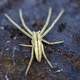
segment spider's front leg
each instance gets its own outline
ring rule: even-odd
[[[63,40],[61,41],[54,42],[50,42],[46,40],[43,39],[42,41],[47,44],[53,45],[54,44],[60,44],[64,42]]]
[[[18,45],[26,47],[32,47],[32,45],[20,44]]]

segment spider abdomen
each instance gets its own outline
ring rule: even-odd
[[[41,62],[42,56],[42,50],[41,46],[42,48],[41,43],[40,41],[37,41],[37,46],[35,46],[35,56],[38,62]]]
[[[33,36],[32,43],[33,41],[32,45],[34,46],[34,49],[33,49],[35,53],[36,60],[39,62],[41,62],[42,56],[42,44],[41,46],[42,43],[40,37],[40,32],[33,32]]]

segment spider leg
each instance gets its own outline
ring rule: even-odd
[[[49,8],[48,16],[46,22],[41,31],[41,33],[42,35],[48,25],[50,20],[52,9],[53,8]]]
[[[42,37],[44,37],[53,27],[62,15],[64,12],[63,8],[57,17],[53,22],[51,26],[42,34]]]
[[[46,43],[47,44],[53,45],[54,44],[59,44],[65,42],[63,41],[52,42],[48,42],[48,41],[43,39],[42,41]]]
[[[20,18],[24,28],[25,28],[30,35],[32,35],[32,34],[31,30],[27,27],[23,18],[22,11],[20,8],[19,12]]]
[[[20,44],[18,45],[26,47],[32,47],[32,45]]]
[[[52,64],[51,63],[48,59],[44,51],[44,48],[42,43],[42,49],[43,55],[46,60],[51,68],[53,68]]]
[[[6,18],[14,25],[22,32],[30,38],[32,38],[32,36],[23,29],[14,21],[6,14],[5,13]]]
[[[33,49],[32,47],[32,52],[30,60],[28,66],[26,70],[25,74],[26,76],[28,72],[32,63],[33,59]]]

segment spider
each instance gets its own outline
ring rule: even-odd
[[[5,15],[8,20],[15,26],[23,33],[27,36],[32,39],[31,41],[31,45],[21,44],[19,44],[20,46],[31,47],[32,49],[31,57],[27,68],[25,74],[26,76],[28,72],[32,63],[34,56],[35,53],[36,60],[39,62],[41,62],[42,56],[43,56],[51,68],[53,68],[53,66],[47,57],[45,53],[44,48],[43,42],[47,44],[54,45],[52,44],[57,44],[65,42],[63,41],[53,42],[49,42],[46,40],[42,38],[48,34],[48,33],[53,27],[62,15],[64,11],[63,9],[61,10],[56,19],[52,22],[51,26],[47,28],[47,27],[49,23],[52,11],[52,8],[50,7],[48,12],[48,16],[44,25],[42,29],[43,30],[35,31],[31,31],[25,23],[24,19],[23,18],[22,10],[20,8],[19,10],[19,14],[23,27],[22,29],[13,19],[12,21],[12,17],[11,19],[6,13]]]

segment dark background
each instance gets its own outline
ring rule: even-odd
[[[0,0],[0,80],[80,80],[80,0]],[[49,33],[49,34],[44,37],[46,40],[51,41],[55,41],[64,40],[64,43],[62,44],[50,46],[51,45],[44,44],[45,48],[46,55],[47,55],[49,60],[50,60],[54,67],[55,68],[51,69],[44,58],[43,58],[41,63],[38,63],[35,58],[28,73],[27,77],[23,76],[25,75],[25,71],[30,59],[31,49],[29,48],[22,47],[18,45],[19,43],[30,44],[31,44],[31,39],[26,36],[22,33],[13,25],[5,18],[4,14],[7,13],[10,17],[16,21],[16,23],[22,26],[19,15],[19,9],[22,9],[23,13],[24,17],[23,15],[25,21],[28,26],[32,31],[35,30],[35,31],[38,30],[42,29],[47,17],[49,7],[52,7],[52,11],[53,10],[51,19],[50,24],[51,24],[54,19],[55,19],[61,10],[63,8],[65,12],[64,13],[63,15],[52,30]]]

